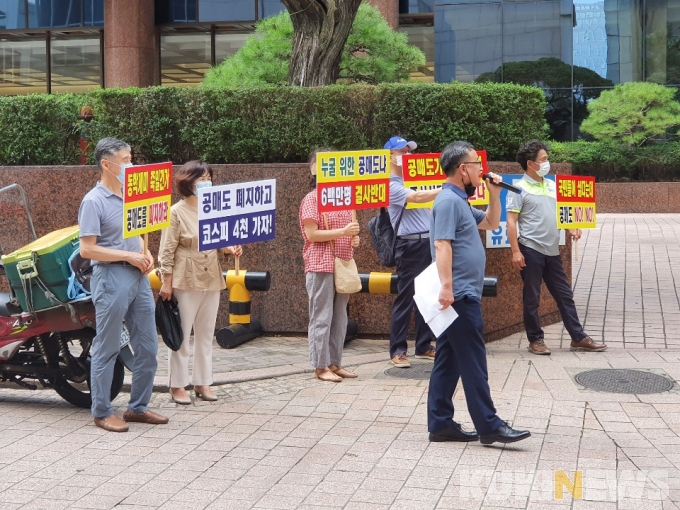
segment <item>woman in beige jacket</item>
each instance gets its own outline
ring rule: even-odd
[[[175,174],[176,191],[184,198],[171,208],[171,226],[162,232],[159,260],[163,280],[160,297],[168,301],[174,294],[178,302],[184,338],[180,349],[169,353],[169,382],[171,397],[177,404],[191,404],[191,400],[185,388],[190,384],[189,375],[190,338],[193,328],[194,336],[194,363],[191,378],[196,397],[208,401],[218,400],[209,388],[212,383],[212,345],[221,291],[226,287],[221,268],[217,250],[199,252],[198,209],[197,189],[212,186],[213,171],[207,163],[196,161],[189,161]],[[240,256],[242,252],[241,245],[222,249],[225,254]]]

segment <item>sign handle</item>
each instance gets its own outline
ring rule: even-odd
[[[144,233],[146,234],[143,234],[143,254],[146,255],[146,253],[148,250],[148,233]]]
[[[357,222],[357,215],[356,210],[352,210],[352,222]]]
[[[578,255],[578,241],[577,239],[573,239],[573,244],[575,259],[577,261],[579,260]]]
[[[240,257],[241,256],[235,256],[235,275],[237,276],[239,275]]]

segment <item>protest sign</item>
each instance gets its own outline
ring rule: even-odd
[[[511,248],[508,236],[507,225],[507,211],[506,206],[508,190],[501,188],[500,195],[501,213],[499,227],[494,230],[486,230],[486,249],[505,248]],[[501,174],[502,181],[515,186],[523,178],[524,174]],[[560,233],[560,245],[565,245],[565,234],[562,230]],[[544,178],[554,181],[556,176],[547,174]]]
[[[200,188],[198,197],[199,251],[203,251],[270,240],[275,238],[276,194],[276,179],[265,180]]]
[[[317,154],[317,200],[319,212],[326,212],[385,207],[389,205],[389,185],[390,169],[389,165],[390,157],[389,150],[372,150],[368,151],[322,152]]]
[[[441,153],[425,153],[423,154],[407,154],[402,156],[403,166],[403,177],[405,187],[417,191],[437,189],[441,187],[446,178],[440,166],[439,158]],[[474,196],[469,199],[470,205],[488,205],[489,199],[485,184],[482,180]],[[482,169],[480,175],[488,172],[487,151],[477,150],[478,159],[482,164]],[[407,203],[407,208],[431,208],[433,205],[433,201],[425,203]]]
[[[172,187],[172,162],[132,166],[126,168],[125,173],[123,196],[124,205],[123,226],[123,237],[128,238],[167,228],[170,224],[170,214]]]
[[[596,227],[596,201],[595,178],[591,177],[566,175],[556,175],[557,206],[556,216],[558,229],[583,229]]]

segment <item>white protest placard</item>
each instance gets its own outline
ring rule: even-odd
[[[275,239],[276,195],[276,179],[265,180],[200,188],[198,197],[199,251],[202,251]]]

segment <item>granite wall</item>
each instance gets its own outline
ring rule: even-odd
[[[270,270],[272,277],[271,291],[264,293],[253,293],[253,317],[258,318],[268,333],[305,333],[307,324],[307,298],[304,281],[301,236],[298,221],[298,206],[309,189],[309,174],[307,165],[291,164],[271,164],[267,165],[215,165],[215,184],[275,178],[278,186],[277,236],[274,241],[245,246],[240,268],[255,270]],[[97,181],[98,173],[93,166],[74,167],[0,167],[0,187],[18,182],[26,191],[38,236],[76,223],[79,204],[83,196]],[[499,276],[499,297],[484,299],[485,332],[489,341],[522,330],[521,297],[521,280],[518,272],[511,269],[509,249],[487,250],[487,275]],[[392,296],[357,294],[350,299],[350,317],[357,321],[361,335],[388,335]],[[0,196],[0,242],[6,254],[29,241],[25,217],[13,191]],[[368,232],[365,228],[361,233],[362,246],[356,251],[356,262],[361,272],[383,271],[373,250]],[[558,319],[555,304],[544,289],[540,312],[545,325]],[[491,162],[490,169],[500,173],[522,173],[518,164]],[[225,291],[217,326],[228,325],[227,296]],[[571,249],[563,246],[562,253],[567,273],[571,274]],[[358,217],[363,228],[376,212],[372,211],[360,211]],[[159,234],[151,234],[150,245],[153,252],[157,251]],[[553,171],[570,174],[570,165],[554,165]]]
[[[680,213],[680,182],[629,182],[627,183],[598,183],[596,192],[597,206],[597,213]]]

